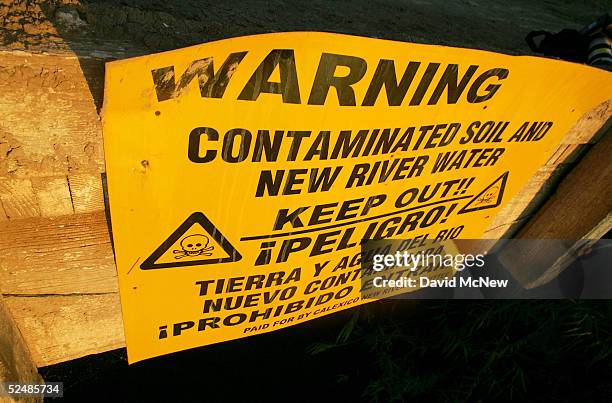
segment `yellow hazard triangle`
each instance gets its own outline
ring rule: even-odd
[[[502,174],[502,175],[489,185],[482,191],[471,199],[457,214],[461,214],[486,209],[494,208],[500,205],[502,201],[504,192],[509,174],[509,170]]]
[[[242,257],[240,254],[204,214],[200,212],[194,212],[144,261],[139,268],[143,270],[188,266],[223,263],[239,261]]]

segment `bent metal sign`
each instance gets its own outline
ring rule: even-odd
[[[107,64],[103,125],[113,233],[129,362],[190,348],[272,331],[365,303],[361,280],[370,268],[362,264],[361,239],[409,239],[436,242],[453,238],[480,238],[490,222],[544,162],[579,117],[607,99],[612,83],[611,74],[584,66],[539,58],[510,56],[474,50],[396,42],[334,34],[297,32],[240,37]]]

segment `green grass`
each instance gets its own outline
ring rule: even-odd
[[[369,401],[403,401],[427,399],[427,401],[505,401],[509,400],[564,401],[579,399],[583,401],[612,401],[612,302],[578,301],[386,301],[383,314],[374,306],[362,306],[340,331],[336,340],[319,343],[310,347],[310,354],[328,354],[335,349],[344,349],[351,354],[362,354],[368,365],[368,378],[363,384],[362,396]],[[359,384],[352,373],[338,375],[338,381]],[[397,312],[407,304],[417,304],[412,313]]]

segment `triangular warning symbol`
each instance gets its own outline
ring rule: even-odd
[[[232,262],[238,261],[242,258],[240,254],[202,212],[195,212],[188,217],[139,267],[144,270],[210,264]]]
[[[497,207],[501,204],[508,176],[509,176],[509,171],[507,171],[498,178],[477,195],[470,200],[457,214],[462,214],[475,211]]]

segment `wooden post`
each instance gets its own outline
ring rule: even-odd
[[[525,243],[511,243],[499,253],[500,261],[522,285],[531,288],[545,284],[553,279],[579,255],[596,240],[604,236],[612,227],[612,166],[609,159],[612,154],[612,133],[607,132],[601,141],[594,145],[562,182],[556,191],[530,221],[521,229],[515,238],[524,239],[554,239],[566,241],[568,248],[553,250],[536,250],[540,245],[534,245],[534,250],[524,248]]]
[[[37,369],[32,360],[28,349],[8,309],[0,296],[0,382],[41,383],[42,379],[38,373]],[[42,397],[29,397],[16,400],[6,397],[0,397],[0,402],[10,402],[14,401],[31,402],[43,402]]]
[[[43,217],[5,221],[0,223],[0,292],[4,294],[4,300],[22,332],[37,366],[45,366],[84,356],[123,347],[124,339],[116,272],[107,223],[104,212],[73,214],[61,217]]]

